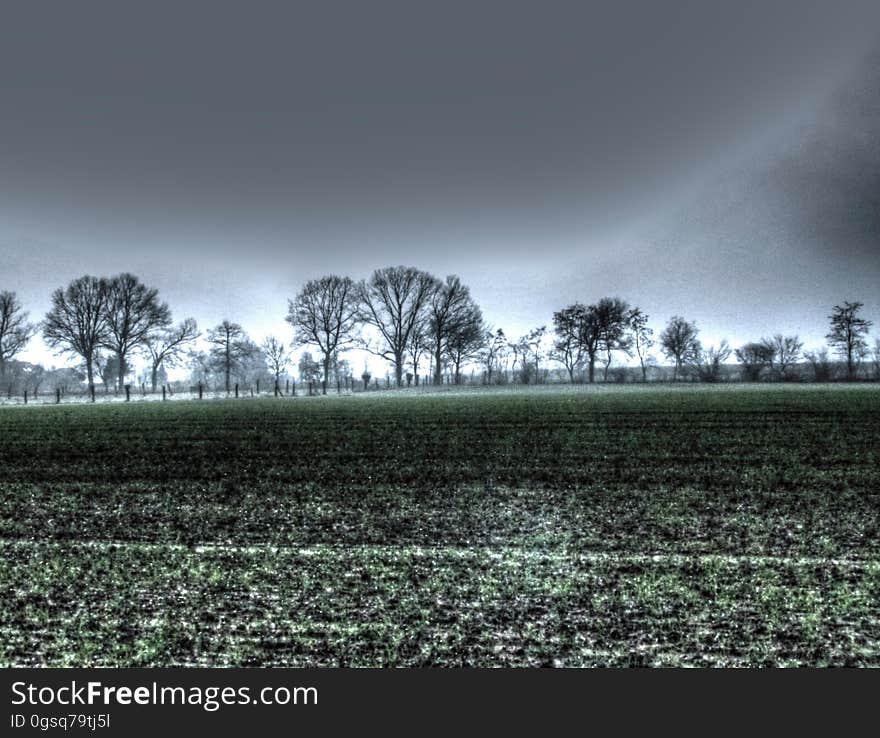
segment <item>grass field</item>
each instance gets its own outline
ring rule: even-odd
[[[745,388],[626,388],[313,398],[0,408],[0,541],[4,561],[0,578],[2,664],[69,666],[224,665],[473,666],[712,665],[880,665],[880,387],[788,387]]]

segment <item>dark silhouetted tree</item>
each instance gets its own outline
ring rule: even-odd
[[[479,355],[479,359],[485,373],[486,383],[491,384],[498,381],[503,374],[503,363],[507,348],[507,339],[501,327],[494,331],[488,328],[484,331],[483,342],[483,347]]]
[[[737,360],[742,364],[742,374],[744,380],[752,382],[760,381],[763,370],[772,366],[775,349],[763,341],[759,342],[749,342],[734,351]]]
[[[577,346],[581,352],[581,361],[585,358],[588,369],[588,382],[593,383],[595,379],[595,366],[597,358],[604,356],[605,376],[606,380],[613,353],[619,351],[630,352],[631,339],[627,332],[629,307],[626,302],[617,298],[606,297],[588,306],[578,303],[573,304],[554,314],[554,322],[558,339],[568,333],[573,344],[576,336]],[[576,351],[572,346],[572,358],[576,357]]]
[[[603,368],[603,381],[607,383],[609,367],[612,361],[614,352],[620,351],[631,357],[631,336],[627,333],[629,308],[626,302],[618,298],[603,298],[589,309],[595,313],[598,330],[598,351],[604,355]]]
[[[677,381],[683,367],[694,364],[699,360],[701,346],[698,336],[699,331],[694,323],[686,320],[680,316],[673,316],[670,320],[660,336],[660,346],[666,357],[674,362],[674,371],[673,380]]]
[[[52,294],[52,306],[43,323],[43,335],[47,344],[54,349],[78,356],[83,360],[90,393],[94,388],[94,362],[96,354],[109,338],[106,319],[108,292],[106,280],[90,276],[84,276],[73,281],[65,288],[59,288]]]
[[[160,369],[173,367],[186,355],[191,345],[200,335],[197,324],[194,318],[188,318],[175,326],[165,327],[153,332],[148,335],[145,344],[150,357],[150,378],[152,392],[156,391],[158,376]]]
[[[626,316],[626,323],[629,333],[632,350],[638,358],[642,375],[642,381],[647,382],[647,368],[653,361],[650,351],[655,343],[653,336],[653,329],[647,326],[648,316],[639,307],[633,307]]]
[[[322,391],[326,395],[331,369],[332,357],[355,340],[354,332],[359,319],[358,288],[350,278],[331,275],[307,282],[294,299],[290,301],[286,320],[295,328],[295,339],[299,345],[313,345],[318,347],[322,355],[323,372]]]
[[[773,337],[762,339],[762,344],[771,351],[771,370],[782,379],[789,379],[792,367],[798,362],[804,344],[797,335],[785,336],[776,333]]]
[[[481,350],[484,346],[485,330],[479,308],[475,308],[475,312],[454,323],[445,339],[445,354],[453,370],[454,384],[460,384],[462,379],[461,368],[467,362],[478,357]]]
[[[515,355],[519,357],[521,367],[520,372],[520,379],[524,384],[541,382],[540,365],[543,354],[543,344],[547,331],[546,326],[540,326],[530,331],[519,339],[514,345]]]
[[[575,382],[575,373],[583,365],[586,352],[581,339],[581,325],[583,318],[583,306],[573,305],[554,313],[553,318],[555,338],[551,352],[551,358],[564,366],[568,373],[571,382]]]
[[[224,379],[224,385],[226,393],[230,392],[232,375],[252,353],[253,345],[241,325],[225,320],[208,331],[207,342],[211,344],[210,355],[212,362]]]
[[[408,349],[416,385],[420,385],[420,376],[419,372],[421,361],[423,356],[430,353],[431,347],[431,343],[428,337],[427,325],[425,321],[421,321],[416,326],[411,335]]]
[[[718,347],[711,347],[707,349],[700,348],[697,354],[694,362],[694,366],[701,381],[711,383],[715,383],[721,380],[722,376],[722,369],[724,364],[729,358],[731,354],[731,349],[726,339],[721,341]]]
[[[107,297],[105,308],[106,335],[102,342],[104,346],[116,354],[118,361],[118,389],[122,389],[129,366],[129,358],[133,352],[145,347],[151,334],[168,327],[171,322],[171,314],[168,305],[159,301],[157,289],[147,287],[134,274],[123,273],[107,280]]]
[[[265,356],[266,365],[276,384],[280,382],[280,378],[290,363],[290,354],[285,345],[273,336],[269,336],[264,341],[262,345],[262,350]]]
[[[425,333],[433,355],[434,375],[435,384],[442,384],[442,371],[444,360],[449,359],[458,378],[460,364],[463,358],[462,349],[466,353],[479,344],[482,337],[477,338],[476,333],[482,334],[482,313],[472,298],[468,287],[461,283],[460,278],[450,274],[433,292],[426,306]]]
[[[28,321],[28,313],[24,311],[15,293],[10,291],[0,291],[0,381],[5,377],[7,363],[23,350],[37,330],[37,326]]]
[[[596,305],[586,306],[580,303],[575,303],[554,314],[554,324],[566,330],[571,332],[572,340],[576,340],[586,361],[588,369],[588,381],[593,384],[595,376],[595,363],[600,351],[601,328],[598,310]]]
[[[359,308],[359,318],[378,332],[380,344],[376,346],[368,339],[363,340],[362,345],[364,349],[393,363],[397,385],[402,386],[406,358],[412,335],[426,318],[427,305],[439,286],[439,281],[432,275],[411,267],[396,266],[375,270],[368,281],[358,284]]]
[[[843,305],[835,305],[829,318],[830,322],[830,330],[826,337],[829,343],[846,362],[847,374],[847,379],[851,381],[856,378],[860,361],[867,352],[867,335],[872,323],[858,315],[863,306],[862,302],[844,302]]]

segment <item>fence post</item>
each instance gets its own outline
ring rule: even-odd
[[[165,401],[166,399],[166,388],[164,384],[162,386],[162,400]]]

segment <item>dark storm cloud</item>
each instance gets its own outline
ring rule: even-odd
[[[656,239],[626,237],[658,212],[677,212],[689,183],[718,171],[734,152],[754,150],[753,142],[818,103],[850,72],[880,26],[877,3],[755,2],[506,2],[129,3],[21,3],[5,9],[0,35],[0,230],[5,271],[41,312],[49,289],[78,273],[134,269],[157,284],[180,309],[209,322],[236,310],[243,322],[262,320],[307,278],[331,270],[361,275],[384,262],[412,262],[440,273],[461,272],[495,321],[547,321],[561,294],[588,300],[607,285],[637,299],[643,289],[661,314],[675,309],[670,283],[680,285],[682,302],[708,313],[711,305],[691,287],[748,267],[752,244],[731,234],[734,222],[717,202],[702,208],[730,224],[725,237],[734,244],[707,259],[683,259],[676,283]],[[803,217],[780,216],[793,229],[813,229],[810,247],[837,234],[877,229],[868,205],[854,218],[846,203],[859,193],[869,200],[877,169],[849,168],[836,189],[809,197],[818,161],[838,158],[833,147],[784,163]],[[673,225],[676,253],[686,254],[717,225],[699,216],[687,227]],[[872,149],[873,121],[861,121],[865,142],[841,144],[843,157],[855,162]],[[845,238],[853,258],[870,258],[866,239]],[[850,119],[841,123],[834,140],[848,140]],[[527,295],[511,296],[510,284],[531,286]],[[752,203],[756,219],[768,204]]]
[[[876,275],[880,266],[880,49],[862,67],[862,73],[843,85],[819,111],[817,121],[801,132],[801,138],[770,173],[771,183],[787,195],[791,202],[796,203],[801,227],[798,234],[816,253],[873,269]]]
[[[40,7],[4,23],[2,53],[4,197],[14,204],[46,203],[105,218],[205,219],[343,224],[350,221],[465,221],[478,214],[542,213],[608,220],[637,211],[641,201],[676,172],[686,171],[774,109],[803,93],[828,70],[828,56],[858,28],[844,11],[820,12],[807,3],[555,3],[504,4],[382,3],[241,5],[181,3],[170,6],[80,3]]]
[[[778,329],[808,334],[810,342],[821,342],[829,307],[843,300],[863,300],[870,319],[880,319],[880,117],[880,47],[835,85],[831,93],[782,124],[774,133],[730,165],[703,179],[697,192],[684,203],[666,210],[642,237],[655,248],[639,263],[642,293],[657,306],[665,302],[669,311],[687,312],[715,329],[716,336],[733,333],[741,340]]]

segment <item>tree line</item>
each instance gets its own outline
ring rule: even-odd
[[[643,382],[658,363],[655,348],[672,366],[672,380],[720,381],[729,358],[736,357],[744,381],[795,379],[795,366],[807,361],[817,381],[831,379],[830,346],[844,365],[847,379],[854,381],[869,358],[880,379],[880,338],[869,345],[870,322],[861,315],[863,303],[850,301],[834,306],[829,316],[828,347],[806,352],[798,336],[777,334],[732,349],[725,340],[717,346],[702,346],[696,324],[676,314],[656,337],[648,314],[618,297],[604,297],[592,304],[575,303],[554,312],[552,330],[540,325],[514,341],[486,322],[468,287],[454,274],[442,280],[414,267],[394,266],[375,270],[368,279],[357,281],[337,274],[309,280],[289,302],[285,318],[294,333],[290,346],[272,335],[258,346],[239,323],[225,319],[205,333],[208,351],[197,351],[194,344],[202,334],[193,317],[174,324],[168,304],[160,299],[159,292],[128,272],[110,277],[82,276],[53,291],[50,310],[40,323],[33,323],[13,291],[0,291],[0,381],[8,381],[8,368],[39,332],[50,349],[79,359],[92,397],[97,376],[106,388],[123,389],[136,356],[146,360],[152,392],[167,369],[186,364],[199,382],[218,378],[227,393],[240,377],[267,378],[277,387],[292,363],[292,348],[315,349],[302,354],[298,366],[300,378],[317,384],[325,394],[332,377],[352,379],[350,365],[341,357],[347,349],[360,348],[389,362],[396,386],[422,381],[421,369],[428,364],[428,380],[440,385],[446,377],[459,384],[466,366],[479,366],[483,383],[499,383],[512,373],[523,383],[540,382],[546,375],[548,361],[563,367],[570,382],[596,382],[598,368],[605,382],[616,358],[636,365]],[[32,374],[44,376],[43,367],[33,367]],[[366,386],[371,374],[365,369],[362,378]]]

